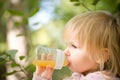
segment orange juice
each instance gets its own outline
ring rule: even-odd
[[[42,46],[38,46],[36,49],[35,60],[34,59],[33,64],[38,66],[45,67],[48,65],[50,65],[52,68],[57,69],[61,69],[62,67],[67,65],[67,63],[65,55],[63,50],[51,48],[46,47]]]
[[[50,65],[53,69],[55,66],[55,61],[51,60],[35,60],[34,59],[33,64],[38,66],[45,67],[48,65]],[[68,64],[66,60],[63,65],[64,66],[66,66]]]

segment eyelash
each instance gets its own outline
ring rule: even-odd
[[[72,44],[72,47],[77,48],[76,46]]]

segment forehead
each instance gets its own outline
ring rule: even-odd
[[[75,35],[69,34],[68,37],[69,35],[68,40],[68,42],[73,42],[71,43],[75,42],[73,43],[79,43],[79,41],[77,37]]]
[[[83,37],[81,36],[80,38],[78,34],[74,34],[73,32],[73,34],[71,33],[67,35],[66,39],[66,43],[75,44],[79,46],[80,45],[84,43]]]

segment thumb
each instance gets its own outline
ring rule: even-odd
[[[35,71],[38,75],[42,75],[41,74],[45,69],[45,67],[36,66],[36,71]]]
[[[54,69],[50,67],[50,65],[48,65],[47,67],[46,65],[46,69],[41,75],[41,77],[45,77],[47,79],[51,79],[52,77],[53,71]]]

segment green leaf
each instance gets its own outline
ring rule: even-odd
[[[118,6],[117,0],[100,0],[96,5],[96,9],[99,10],[107,10],[113,13],[114,12],[117,10],[117,4]]]
[[[0,54],[0,59],[5,59],[6,58],[6,54]]]
[[[8,53],[9,56],[10,54],[10,58],[14,59],[15,55],[18,51],[19,50],[10,50],[6,53]]]
[[[34,15],[39,11],[39,7],[35,7],[37,8],[32,9],[30,15],[29,13],[29,17],[30,17]]]
[[[28,25],[28,17],[25,17],[24,15],[23,19],[23,23],[27,25]]]
[[[1,76],[8,76],[16,73],[17,71],[14,70],[14,71],[6,73],[3,75]]]
[[[25,69],[27,71],[34,72],[35,70],[35,66],[32,64],[28,65]]]
[[[16,37],[23,36],[26,34],[24,33],[19,33],[21,34],[17,34]]]
[[[20,56],[19,59],[22,60],[26,57],[24,56]]]
[[[10,9],[8,9],[8,13],[9,12],[13,15],[15,15],[24,16],[24,12],[16,10]]]
[[[120,11],[120,2],[117,6],[117,10]]]
[[[79,2],[79,0],[69,0],[72,2]]]
[[[79,3],[74,3],[75,6],[79,6],[81,4]]]
[[[0,60],[0,65],[5,65],[6,61],[5,60],[1,60],[0,58],[1,62]]]
[[[95,5],[101,0],[94,0],[92,4]]]
[[[12,63],[11,66],[12,67],[16,67],[20,66],[20,65],[16,63]]]
[[[15,27],[19,27],[21,24],[21,22],[17,21],[14,22]]]

